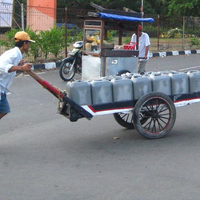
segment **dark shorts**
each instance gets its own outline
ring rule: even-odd
[[[10,107],[6,97],[6,94],[4,93],[0,93],[0,112],[1,114],[5,114],[10,112]]]

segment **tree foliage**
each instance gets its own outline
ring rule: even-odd
[[[149,14],[158,14],[167,15],[165,14],[176,16],[199,16],[200,14],[200,0],[143,0],[144,2],[144,13]],[[57,7],[62,8],[67,7],[81,9],[79,8],[86,9],[91,9],[90,3],[92,2],[97,4],[105,8],[112,9],[118,9],[122,10],[124,6],[125,7],[129,8],[137,12],[140,12],[141,0],[89,0],[58,0],[57,3]],[[14,2],[18,4],[21,3],[26,4],[27,0],[18,0]]]
[[[165,15],[166,14],[171,15],[188,16],[192,15],[193,16],[199,16],[200,12],[200,0],[144,0],[144,12],[150,14],[161,14]],[[91,2],[95,3],[102,6],[102,7],[112,9],[121,9],[124,7],[130,8],[130,9],[135,11],[140,12],[141,0],[135,0],[137,1],[129,0],[84,0],[86,1],[80,0],[75,0],[77,1],[71,0],[67,0],[66,5],[67,6],[75,8],[91,8],[90,5]],[[59,3],[58,1],[58,5],[59,7]]]
[[[198,0],[172,0],[169,2],[168,11],[169,9],[168,13],[169,15],[173,15],[188,16],[198,16],[200,13],[200,1]]]

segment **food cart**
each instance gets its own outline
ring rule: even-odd
[[[83,44],[82,67],[82,80],[89,80],[101,77],[114,75],[124,73],[126,72],[137,73],[138,51],[138,42],[135,44],[129,44],[130,48],[124,47],[126,48],[119,49],[119,46],[122,45],[122,39],[124,35],[127,31],[131,32],[132,34],[136,31],[138,31],[138,25],[142,22],[154,22],[153,18],[142,18],[141,13],[128,12],[116,10],[105,9],[95,4],[90,4],[98,10],[98,12],[89,12],[87,16],[81,17],[84,21],[83,32]],[[118,37],[117,46],[113,43],[108,41],[110,31],[116,31],[117,39]]]

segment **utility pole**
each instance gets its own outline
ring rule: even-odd
[[[141,5],[140,10],[142,15],[142,19],[144,15],[143,8],[144,5],[143,0],[141,0]],[[143,21],[141,24],[143,28]]]
[[[22,2],[21,7],[21,25],[23,32],[24,30],[24,7]]]
[[[184,51],[185,47],[185,16],[183,16],[183,28],[182,32],[183,30],[182,37],[182,48]]]
[[[65,7],[65,57],[67,57],[67,7]]]
[[[160,28],[160,16],[158,13],[157,27],[157,49],[159,52],[159,42]]]

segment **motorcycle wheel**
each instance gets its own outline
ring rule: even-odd
[[[65,62],[62,62],[61,67],[60,65],[59,73],[62,80],[66,81],[70,81],[72,78],[73,80],[73,78],[75,74],[75,66],[72,67],[72,65],[73,61],[69,61]]]

